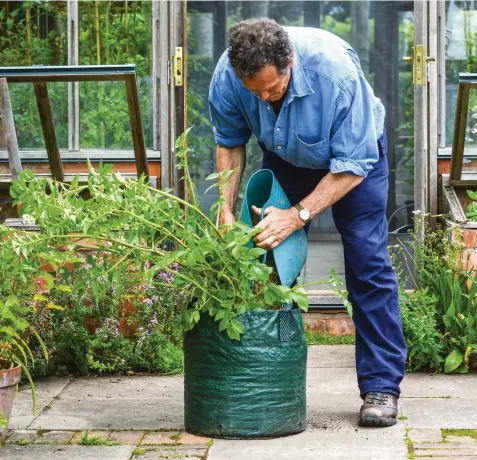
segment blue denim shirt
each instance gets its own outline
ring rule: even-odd
[[[375,96],[361,69],[358,57],[352,48],[340,38],[328,32],[315,28],[286,27],[294,49],[294,59],[289,86],[280,112],[277,117],[269,102],[260,100],[257,95],[245,88],[230,65],[226,51],[217,64],[210,86],[209,97],[210,112],[216,144],[228,147],[247,144],[253,132],[263,148],[273,152],[295,166],[316,169],[330,169],[333,173],[346,172],[365,177],[379,158],[377,139],[383,134],[385,111],[380,99]]]

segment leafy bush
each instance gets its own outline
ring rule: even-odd
[[[408,354],[407,359],[407,367],[409,371],[414,371],[428,369],[439,369],[443,360],[442,355],[441,335],[438,330],[435,315],[435,309],[436,299],[433,295],[429,295],[428,288],[407,294],[401,290],[400,299],[401,313]]]
[[[434,369],[440,371],[465,373],[477,366],[477,281],[473,275],[474,269],[466,267],[461,261],[462,254],[461,231],[457,228],[452,229],[452,244],[449,235],[450,230],[440,226],[433,232],[426,224],[422,239],[416,234],[411,244],[412,251],[407,250],[404,245],[400,248],[404,253],[406,262],[413,267],[409,271],[414,273],[415,292],[409,293],[404,292],[404,280],[400,276],[401,294],[401,308],[405,336],[408,349],[408,370]],[[416,222],[419,226],[430,217],[417,214]]]

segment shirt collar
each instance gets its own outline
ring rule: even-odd
[[[293,85],[293,95],[297,97],[302,97],[308,95],[315,93],[314,92],[309,83],[306,77],[302,64],[301,59],[297,51],[294,48],[294,64],[291,70],[291,78]]]

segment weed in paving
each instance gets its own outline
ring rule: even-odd
[[[90,436],[88,432],[89,431],[84,431],[82,434],[79,444],[85,446],[113,446],[120,445],[120,443],[116,441],[111,441],[107,440],[100,436]]]
[[[477,429],[441,429],[442,437],[445,438],[448,436],[470,437],[476,440],[477,440]]]

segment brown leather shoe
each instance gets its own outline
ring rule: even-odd
[[[396,424],[398,411],[397,406],[397,398],[392,394],[380,392],[370,392],[364,395],[364,402],[361,408],[358,424],[360,426],[375,427],[388,427]]]

